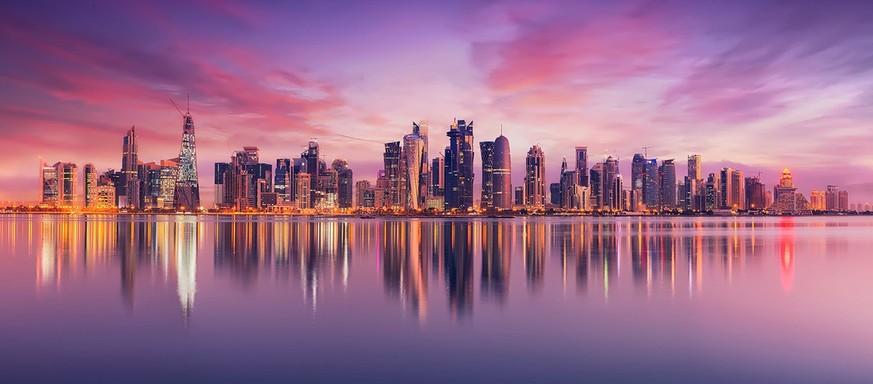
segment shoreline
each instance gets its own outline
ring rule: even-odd
[[[329,213],[317,214],[313,213],[299,214],[263,212],[109,212],[92,211],[80,212],[45,211],[0,211],[0,215],[20,216],[29,215],[86,216],[113,216],[138,217],[163,216],[198,217],[202,216],[229,217],[243,216],[248,217],[265,217],[347,219],[420,219],[492,219],[496,220],[522,218],[563,218],[572,217],[613,218],[630,217],[653,218],[690,218],[709,217],[718,218],[741,217],[815,217],[824,216],[828,217],[873,216],[873,212],[826,212],[803,214],[767,214],[763,213],[749,214],[745,213],[731,214],[716,214],[704,213],[682,214],[643,214],[637,213],[603,214],[581,213],[553,213],[531,214],[508,213],[492,214],[448,214],[432,215],[410,214],[359,214]]]

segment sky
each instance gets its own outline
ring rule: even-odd
[[[502,131],[511,143],[514,185],[521,184],[525,152],[536,143],[545,151],[548,182],[557,181],[562,157],[573,158],[575,146],[588,146],[590,165],[608,155],[619,157],[622,176],[629,178],[630,158],[646,146],[649,157],[677,160],[677,177],[685,176],[685,160],[692,152],[702,154],[704,174],[729,166],[757,176],[771,188],[784,167],[790,168],[802,193],[834,183],[849,191],[852,203],[873,200],[873,1],[449,1],[427,2],[405,1],[169,1],[135,2],[71,1],[16,1],[0,3],[0,201],[37,201],[39,159],[93,164],[100,170],[121,168],[121,139],[133,124],[138,128],[141,161],[169,159],[179,155],[182,121],[170,98],[186,109],[186,94],[195,123],[199,174],[204,205],[212,204],[213,163],[228,160],[231,152],[252,145],[260,148],[262,162],[298,157],[310,138],[318,139],[324,159],[347,158],[358,180],[373,179],[382,162],[383,142],[400,140],[415,121],[429,121],[431,158],[449,144],[445,133],[454,119],[474,120],[476,140],[494,140]],[[475,159],[478,180],[482,159]]]

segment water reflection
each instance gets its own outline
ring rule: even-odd
[[[266,218],[218,217],[197,222],[194,217],[135,217],[91,216],[84,218],[46,215],[23,221],[17,218],[0,222],[7,244],[13,249],[34,250],[36,291],[61,290],[66,279],[101,275],[107,266],[117,266],[121,303],[131,311],[136,307],[137,288],[155,279],[175,284],[183,320],[187,323],[194,308],[199,263],[212,263],[214,278],[229,281],[233,288],[248,293],[263,282],[298,283],[304,304],[316,311],[320,294],[344,295],[349,290],[370,289],[373,266],[378,270],[385,297],[423,323],[438,306],[455,319],[471,318],[477,298],[504,307],[511,299],[512,285],[523,285],[535,296],[541,296],[548,286],[558,286],[561,292],[608,301],[612,295],[624,293],[636,297],[678,296],[693,297],[703,294],[704,280],[715,278],[730,285],[742,269],[756,270],[767,267],[760,262],[777,254],[779,277],[784,294],[791,294],[795,268],[795,218],[764,221],[729,219],[715,222],[701,219],[675,220],[620,219],[410,220],[344,220],[322,219],[284,220]],[[806,246],[836,253],[849,247],[845,239],[822,239]],[[214,251],[203,258],[205,235]],[[514,259],[523,263],[523,272],[510,269]],[[513,283],[513,272],[522,274],[521,283]],[[362,265],[356,272],[352,258]]]

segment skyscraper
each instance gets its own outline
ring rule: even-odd
[[[444,196],[445,188],[445,159],[441,155],[432,159],[432,165],[430,171],[431,172],[430,183],[431,196]]]
[[[484,209],[494,208],[494,162],[495,142],[491,141],[480,141],[480,147],[482,162],[482,185],[480,205]]]
[[[587,155],[587,146],[576,146],[575,149],[575,169],[579,178],[578,184],[587,187],[589,186],[588,174]]]
[[[494,146],[494,163],[493,170],[494,174],[493,178],[494,191],[493,204],[495,208],[502,209],[512,209],[513,197],[513,191],[511,179],[511,164],[510,145],[508,139],[502,134],[496,138]]]
[[[57,185],[57,201],[56,205],[62,207],[73,207],[78,206],[78,169],[76,163],[59,162],[54,165]]]
[[[188,210],[198,210],[201,205],[196,154],[195,135],[195,130],[192,117],[189,110],[183,117],[183,131],[178,166],[178,177],[175,184],[174,203],[175,209],[183,211]]]
[[[615,181],[619,174],[619,167],[618,160],[613,158],[612,156],[608,156],[603,165],[602,194],[602,204],[604,209],[617,210],[620,208],[620,194],[617,195],[614,187]]]
[[[130,209],[140,209],[140,181],[138,173],[138,142],[134,125],[127,133],[123,140],[123,155],[122,159],[120,191],[117,191],[119,202],[118,206]]]
[[[277,159],[274,171],[274,190],[281,201],[286,202],[292,200],[289,196],[291,189],[291,160],[287,158],[281,158]]]
[[[688,155],[687,163],[688,169],[688,177],[692,179],[698,180],[702,180],[701,163],[701,155],[698,154]]]
[[[661,166],[659,167],[660,189],[660,210],[672,210],[677,208],[677,198],[676,194],[677,190],[677,185],[674,160],[672,159],[662,160]]]
[[[643,194],[645,175],[645,157],[641,154],[635,154],[632,159],[631,182],[631,190],[634,191],[633,195],[635,196],[636,206],[632,208],[636,211],[642,209],[641,205],[644,204],[644,199]]]
[[[385,149],[383,155],[383,168],[387,184],[385,193],[387,201],[384,202],[387,207],[399,208],[403,208],[402,200],[404,196],[401,190],[401,183],[402,179],[401,172],[401,161],[402,149],[400,141],[385,143]]]
[[[96,202],[95,199],[96,199],[98,176],[96,169],[92,163],[86,163],[83,169],[83,177],[84,181],[83,184],[84,188],[83,189],[84,205],[86,208],[90,208],[94,206]]]
[[[780,176],[780,180],[778,185],[774,186],[773,197],[773,203],[770,209],[780,213],[796,213],[799,208],[797,202],[797,196],[796,189],[793,182],[793,177],[789,169],[785,167]]]
[[[353,178],[353,171],[349,166],[347,161],[343,159],[335,159],[332,164],[332,169],[336,171],[337,175],[337,204],[339,208],[352,208],[353,206],[354,183]]]
[[[58,202],[58,176],[55,167],[47,165],[44,161],[40,160],[40,180],[41,204],[55,206]]]
[[[404,177],[406,185],[404,187],[406,194],[405,199],[407,208],[416,210],[424,207],[425,201],[427,194],[427,168],[426,138],[421,136],[421,127],[417,124],[413,122],[413,133],[404,136],[403,141],[403,160],[405,163],[405,173]]]
[[[310,197],[306,203],[309,209],[317,204],[317,184],[321,169],[320,170],[319,145],[315,140],[311,140],[308,144],[307,149],[301,154],[301,158],[305,164],[306,171],[310,176],[308,179],[310,185],[308,189]],[[296,185],[300,185],[298,182]],[[301,196],[298,193],[297,196]]]
[[[650,211],[658,209],[660,200],[660,180],[657,159],[645,159],[643,165],[643,186],[642,190],[643,202]]]
[[[467,123],[463,120],[457,120],[450,128],[447,134],[450,140],[450,144],[445,153],[445,209],[452,209],[467,210],[473,206],[473,186],[474,178],[473,165],[474,161],[473,140],[473,122]]]
[[[525,201],[527,207],[535,209],[540,209],[545,207],[545,157],[543,151],[538,145],[533,145],[527,153],[526,160],[525,189],[526,194]]]
[[[604,194],[603,187],[603,163],[595,163],[589,170],[589,179],[590,191],[589,196],[590,200],[589,204],[592,209],[601,210],[604,208],[603,199]]]

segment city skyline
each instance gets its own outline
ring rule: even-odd
[[[39,180],[33,166],[40,156],[50,162],[93,163],[98,172],[119,168],[119,137],[135,125],[140,159],[169,159],[179,155],[179,117],[167,98],[181,99],[189,92],[197,129],[199,180],[202,205],[211,206],[213,164],[227,160],[230,150],[247,145],[260,146],[263,159],[292,158],[310,138],[317,138],[328,161],[344,157],[355,171],[355,180],[375,180],[383,144],[408,133],[408,120],[431,122],[429,154],[439,153],[449,140],[442,131],[456,117],[476,122],[476,142],[504,133],[512,146],[512,186],[523,184],[524,154],[532,144],[540,146],[551,166],[572,155],[575,146],[587,146],[590,166],[610,154],[618,160],[627,181],[631,156],[646,147],[651,158],[680,160],[693,153],[703,154],[703,176],[729,166],[751,176],[760,173],[768,189],[777,184],[782,168],[790,168],[803,194],[835,184],[849,191],[852,202],[871,200],[872,139],[868,132],[871,78],[869,59],[852,52],[869,52],[873,42],[868,3],[847,1],[831,7],[810,3],[758,3],[704,4],[693,2],[591,2],[584,11],[560,2],[473,4],[344,5],[357,11],[334,15],[330,5],[311,4],[290,10],[267,4],[181,5],[57,4],[47,7],[35,4],[4,5],[1,49],[12,52],[0,67],[4,156],[0,160],[0,201],[34,201]],[[479,200],[481,158],[474,156],[475,199]],[[546,185],[559,181],[555,166],[546,169]],[[399,22],[383,23],[380,14],[401,15]]]

